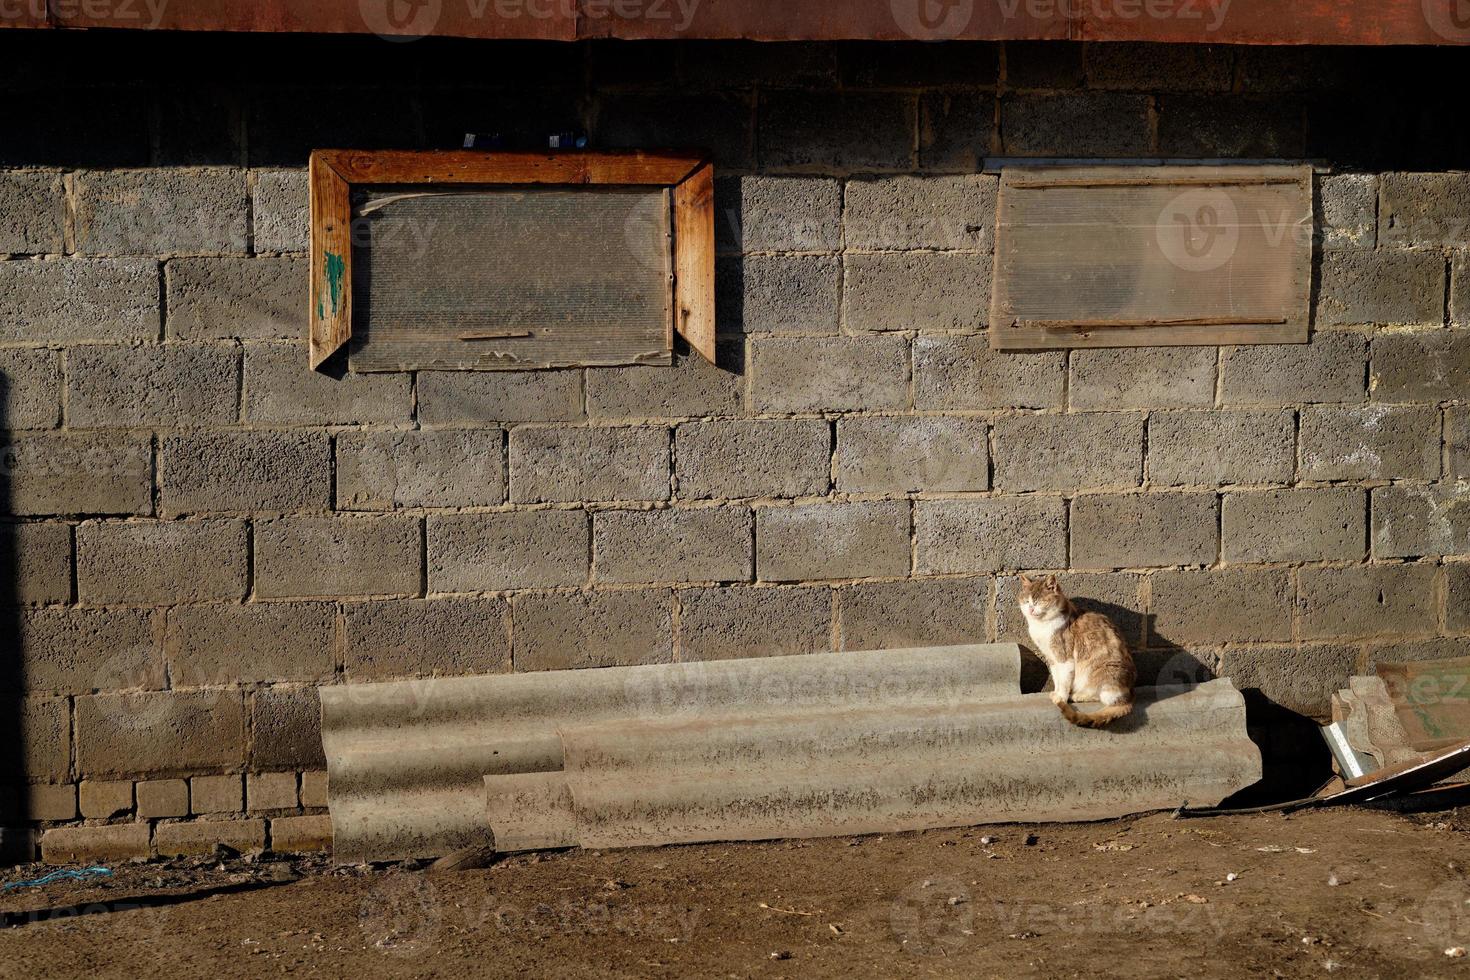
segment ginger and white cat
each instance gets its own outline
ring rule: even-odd
[[[1062,593],[1055,574],[1036,579],[1021,575],[1018,602],[1036,650],[1048,666],[1053,683],[1052,699],[1068,722],[1081,727],[1101,728],[1132,712],[1137,669],[1122,634],[1106,615],[1081,611]],[[1102,702],[1102,709],[1084,714],[1073,707],[1072,702]]]

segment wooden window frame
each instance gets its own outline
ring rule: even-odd
[[[352,187],[359,185],[526,185],[575,187],[594,186],[660,186],[670,189],[674,246],[673,314],[666,339],[671,349],[675,329],[708,361],[715,363],[714,167],[705,154],[677,151],[522,153],[513,152],[316,150],[309,161],[310,213],[309,364],[315,371],[352,337]]]
[[[1023,350],[1155,346],[1208,346],[1242,344],[1295,344],[1309,341],[1315,210],[1312,166],[1303,164],[1231,165],[1200,165],[1176,163],[1166,165],[1016,166],[1003,169],[998,195],[989,334],[992,350]],[[1055,187],[1178,187],[1182,189],[1257,185],[1295,185],[1305,206],[1306,235],[1295,235],[1289,275],[1295,287],[1294,302],[1278,316],[1251,320],[1230,316],[1203,316],[1186,319],[1151,319],[1125,320],[1113,318],[1058,320],[1024,319],[1011,303],[1006,265],[1015,245],[1006,233],[1013,220],[1013,191],[1040,190]]]

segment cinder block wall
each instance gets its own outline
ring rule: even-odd
[[[1470,176],[1455,172],[1470,144],[1450,105],[1466,64],[1459,53],[1045,45],[485,45],[344,38],[0,37],[12,97],[0,142],[0,422],[6,433],[0,554],[5,820],[28,855],[42,826],[48,859],[321,843],[327,832],[315,685],[424,675],[565,668],[1020,638],[1013,573],[1045,568],[1122,621],[1151,681],[1226,674],[1281,708],[1321,716],[1332,688],[1376,659],[1457,654],[1470,630],[1470,526],[1458,483],[1469,474]],[[512,146],[575,127],[599,146],[708,146],[719,163],[720,364],[528,373],[311,374],[305,365],[306,155],[313,146],[454,147],[466,130],[504,133]],[[1320,180],[1320,262],[1311,345],[995,354],[985,343],[996,183],[981,161],[1001,157],[1314,157],[1337,169]],[[288,64],[342,65],[319,84]]]

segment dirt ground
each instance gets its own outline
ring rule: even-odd
[[[1470,975],[1470,959],[1445,954],[1470,940],[1470,810],[1411,817],[1370,810],[1344,810],[1175,821],[1167,813],[1088,825],[1007,826],[847,839],[519,856],[483,870],[434,875],[413,867],[333,869],[325,860],[207,859],[118,865],[114,878],[0,892],[0,977],[235,978],[286,974],[333,977],[710,977],[1317,976],[1326,971],[1361,977]],[[5,874],[7,883],[47,870],[32,866]]]

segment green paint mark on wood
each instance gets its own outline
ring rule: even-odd
[[[341,255],[327,251],[325,255],[325,272],[331,304],[331,310],[333,317],[338,314],[345,275],[345,261]],[[319,299],[319,307],[318,312],[319,318],[324,318]]]

